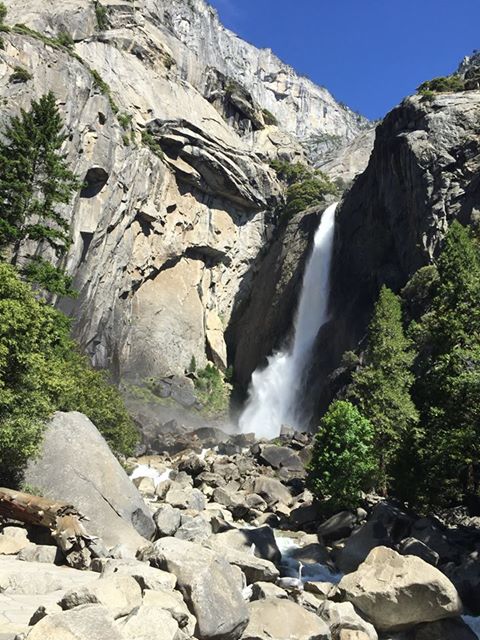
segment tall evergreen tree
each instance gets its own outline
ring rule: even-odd
[[[478,494],[480,487],[480,260],[479,251],[470,232],[456,221],[451,226],[438,262],[439,281],[431,306],[414,329],[419,354],[416,362],[417,376],[415,395],[426,430],[423,448],[423,498],[429,506],[452,503],[468,493]]]
[[[66,136],[63,130],[63,122],[53,93],[49,92],[37,101],[33,101],[29,111],[22,110],[19,116],[13,117],[3,133],[4,141],[0,143],[0,250],[12,244],[17,255],[22,241],[31,240],[52,247],[59,258],[66,252],[70,242],[69,225],[59,210],[59,205],[68,204],[79,184],[67,165],[62,149]],[[62,281],[61,272],[57,271],[57,279],[51,277],[53,268],[38,257],[25,267],[26,276],[46,287],[53,284],[58,289],[66,286],[66,280]],[[48,278],[43,277],[48,271]]]
[[[413,359],[410,340],[406,338],[403,328],[400,300],[391,290],[383,286],[369,326],[368,345],[365,355],[365,366],[353,375],[353,380],[349,392],[358,404],[361,412],[372,424],[374,431],[375,454],[377,458],[378,476],[377,474],[378,490],[382,493],[386,493],[389,487],[391,470],[403,442],[412,432],[418,420],[418,415],[410,395],[410,390],[413,383],[413,376],[410,369]]]

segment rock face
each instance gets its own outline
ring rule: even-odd
[[[377,547],[368,556],[364,563],[353,573],[349,574],[342,579],[339,585],[340,590],[345,594],[346,599],[367,616],[378,630],[386,631],[399,630],[424,622],[433,622],[445,618],[457,616],[462,612],[462,604],[454,585],[439,571],[419,558],[412,556],[402,556],[387,547]]]
[[[320,334],[313,359],[309,392],[316,402],[318,414],[329,403],[333,389],[327,380],[332,371],[338,367],[343,353],[356,347],[363,336],[380,288],[384,284],[398,292],[418,268],[430,263],[438,253],[449,224],[457,217],[464,225],[476,218],[480,209],[480,193],[478,189],[480,113],[480,91],[470,91],[456,94],[439,94],[428,103],[419,96],[410,97],[388,115],[376,131],[375,146],[366,171],[358,177],[338,207],[331,281],[331,321]]]
[[[156,529],[153,519],[138,491],[128,478],[125,472],[94,425],[86,416],[77,412],[64,413],[57,412],[47,428],[39,457],[29,463],[25,476],[25,482],[40,489],[45,497],[73,504],[81,513],[90,518],[88,525],[89,532],[100,537],[108,547],[124,543],[134,550],[146,542],[142,536],[150,538]]]
[[[202,0],[142,0],[132,3],[110,0],[101,3],[106,12],[100,31],[94,3],[88,0],[47,1],[7,0],[8,24],[22,23],[40,34],[18,30],[4,34],[5,49],[0,50],[0,94],[6,107],[0,116],[0,123],[50,89],[57,95],[69,138],[69,162],[86,185],[64,212],[71,222],[73,242],[65,264],[80,294],[77,300],[59,303],[74,318],[76,335],[96,366],[110,368],[118,380],[126,378],[133,381],[185,372],[194,356],[199,369],[210,359],[223,369],[228,364],[225,335],[234,307],[247,296],[259,252],[269,241],[273,225],[271,213],[280,195],[280,186],[268,162],[269,158],[304,159],[300,141],[313,134],[319,141],[319,152],[326,146],[341,146],[353,138],[369,122],[338,104],[326,90],[301,77],[268,51],[255,49],[221,26],[216,12]],[[66,31],[76,40],[72,51],[44,40]],[[15,66],[26,67],[33,79],[16,85],[8,80]]]
[[[273,114],[280,124],[280,128],[303,141],[314,140],[317,144],[317,150],[352,139],[361,128],[368,126],[366,119],[337,103],[326,89],[315,85],[305,77],[300,76],[290,67],[281,62],[270,50],[260,50],[238,38],[220,24],[216,12],[203,0],[197,0],[187,3],[182,0],[148,0],[144,3],[150,19],[166,27],[167,43],[182,69],[183,77],[204,93],[210,82],[210,96],[211,78],[204,72],[213,69],[246,88],[256,103]],[[208,48],[204,47],[205,40],[210,44]]]

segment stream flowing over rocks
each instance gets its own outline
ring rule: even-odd
[[[88,570],[69,569],[55,541],[38,528],[4,521],[0,535],[0,640],[106,640],[464,640],[475,640],[480,618],[480,576],[477,557],[480,546],[480,523],[459,510],[440,517],[420,518],[374,495],[366,495],[355,510],[326,515],[306,486],[305,464],[311,454],[312,436],[285,428],[275,441],[256,440],[252,433],[229,436],[218,429],[204,428],[178,438],[177,446],[127,461],[130,478],[114,458],[104,457],[101,467],[86,469],[88,461],[98,460],[101,437],[91,423],[80,413],[57,414],[51,422],[42,454],[30,472],[38,491],[54,499],[65,499],[72,487],[86,517],[86,529],[99,535],[89,548]],[[48,436],[66,427],[81,436],[82,456],[77,451],[77,437],[63,437],[55,452]],[[64,475],[56,484],[41,458],[47,454],[53,468],[64,464]],[[121,498],[128,496],[129,509],[121,507]],[[91,499],[91,491],[102,496],[98,503]],[[111,519],[113,507],[119,520]]]

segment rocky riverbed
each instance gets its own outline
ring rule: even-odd
[[[126,462],[124,470],[98,441],[96,429],[80,414],[56,414],[47,432],[45,450],[63,431],[75,427],[75,434],[62,448],[63,471],[48,476],[42,467],[46,450],[26,474],[46,496],[71,499],[67,492],[76,492],[83,512],[91,518],[88,526],[98,538],[90,549],[89,571],[69,568],[54,542],[43,530],[5,521],[0,536],[0,640],[63,640],[328,640],[464,640],[477,638],[480,609],[480,519],[461,511],[421,518],[375,496],[366,496],[356,510],[337,513],[328,519],[305,484],[305,466],[312,444],[310,435],[284,430],[278,440],[257,442],[252,435],[228,435],[215,428],[204,428],[188,433],[169,433],[157,442],[157,451]],[[86,483],[101,498],[96,505],[80,499]]]

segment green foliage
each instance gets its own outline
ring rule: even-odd
[[[465,90],[465,82],[460,76],[453,74],[454,75],[443,77],[438,77],[424,82],[418,87],[417,92],[425,96],[430,94],[430,92],[436,93],[453,92],[460,92]]]
[[[270,166],[276,171],[278,178],[288,186],[308,178],[312,175],[312,170],[304,164],[298,163],[291,163],[277,159],[270,162]]]
[[[313,175],[303,180],[288,187],[286,197],[286,204],[284,210],[284,215],[290,217],[301,211],[318,204],[321,204],[325,195],[330,194],[337,194],[337,188],[326,175],[319,171]]]
[[[330,180],[326,174],[318,170],[314,170],[301,163],[289,163],[285,161],[278,160],[274,160],[269,164],[277,173],[278,177],[286,186],[286,202],[280,213],[285,218],[289,218],[297,213],[317,204],[322,203],[325,195],[330,194],[336,195],[338,192],[337,186]]]
[[[114,114],[118,114],[119,109],[112,96],[110,86],[105,82],[97,71],[93,69],[89,69],[93,79],[95,85],[108,99],[111,109]]]
[[[229,79],[225,87],[225,93],[228,97],[235,93],[243,93],[243,89],[241,85],[233,79]]]
[[[166,51],[164,51],[162,55],[162,61],[165,67],[169,70],[176,64],[175,59]]]
[[[195,379],[196,394],[203,407],[206,415],[217,416],[227,415],[230,402],[231,387],[225,380],[223,375],[214,365],[209,363],[204,369],[198,371],[196,381]]]
[[[361,491],[370,488],[370,483],[375,470],[375,457],[373,451],[373,428],[369,421],[348,401],[334,401],[321,421],[314,443],[312,457],[308,467],[308,477],[309,485],[318,497],[322,499],[329,498],[328,507],[335,511],[356,506]]]
[[[480,261],[478,247],[470,231],[455,221],[450,229],[437,265],[439,281],[431,304],[418,323],[413,324],[412,333],[415,337],[418,354],[416,363],[417,379],[414,391],[425,432],[421,450],[422,466],[422,483],[417,497],[427,506],[448,505],[470,492],[478,494],[480,483]]]
[[[58,210],[59,205],[67,205],[79,184],[68,167],[61,150],[66,137],[63,131],[63,122],[54,97],[51,92],[33,102],[29,111],[21,110],[20,116],[13,117],[3,132],[3,140],[0,144],[0,165],[2,169],[0,176],[0,250],[13,243],[17,253],[21,243],[27,239],[51,247],[58,257],[64,255],[70,243],[69,223]],[[25,271],[32,277],[45,275],[47,281],[35,280],[45,288],[53,275],[53,267],[49,270],[38,261]],[[58,271],[55,280],[58,289],[62,271]],[[63,285],[68,288],[70,284],[67,279]]]
[[[8,11],[7,8],[3,2],[0,2],[0,24],[3,24],[7,15]]]
[[[9,77],[9,81],[13,83],[24,83],[32,79],[33,77],[29,71],[23,67],[15,66],[13,72]]]
[[[131,114],[124,113],[120,113],[117,115],[117,119],[119,123],[124,130],[127,130],[130,126],[131,128],[132,120],[133,118]]]
[[[262,109],[263,118],[266,125],[278,125],[278,121],[276,117],[267,109]]]
[[[21,23],[16,23],[13,28],[12,31],[17,34],[31,37],[36,39],[51,47],[68,51],[74,57],[80,60],[77,55],[72,52],[74,42],[70,35],[67,31],[60,32],[56,38],[51,38],[37,31],[32,29],[26,25]]]
[[[357,401],[361,412],[373,425],[374,432],[375,454],[377,461],[377,475],[378,489],[385,494],[390,484],[390,475],[400,449],[405,438],[410,437],[419,417],[409,393],[414,380],[411,368],[413,357],[410,340],[404,334],[400,301],[398,297],[387,288],[383,286],[368,330],[368,344],[365,356],[365,366],[353,374],[349,395]]]
[[[105,7],[97,1],[94,2],[95,8],[95,12],[97,23],[98,29],[103,32],[109,28],[108,15],[108,11],[106,7]]]
[[[165,158],[164,157],[164,153],[160,145],[154,137],[150,132],[146,130],[142,130],[141,136],[143,144],[149,148],[152,153],[153,153],[161,159]]]
[[[25,462],[36,453],[46,421],[55,410],[81,410],[91,418],[115,450],[125,454],[131,454],[137,438],[135,430],[116,389],[108,384],[103,373],[92,370],[69,336],[70,323],[66,317],[35,296],[28,284],[21,282],[14,268],[10,265],[0,263],[0,484],[11,484],[17,481]]]
[[[438,271],[435,265],[428,265],[419,269],[406,284],[401,293],[404,308],[409,319],[418,319],[426,310],[431,301],[438,283]]]
[[[21,274],[28,282],[41,284],[42,288],[52,294],[63,296],[73,297],[77,297],[77,292],[73,287],[73,279],[62,270],[53,266],[52,264],[39,256],[32,256],[28,262],[21,269]]]
[[[196,359],[194,355],[192,355],[191,358],[189,368],[189,372],[191,373],[195,373],[197,368]]]
[[[56,41],[59,45],[68,49],[72,49],[75,43],[71,35],[67,30],[62,30],[64,31],[59,32],[57,36]]]
[[[421,91],[418,92],[421,94],[422,98],[421,102],[425,102],[429,103],[433,101],[437,94],[435,91],[425,89]]]

